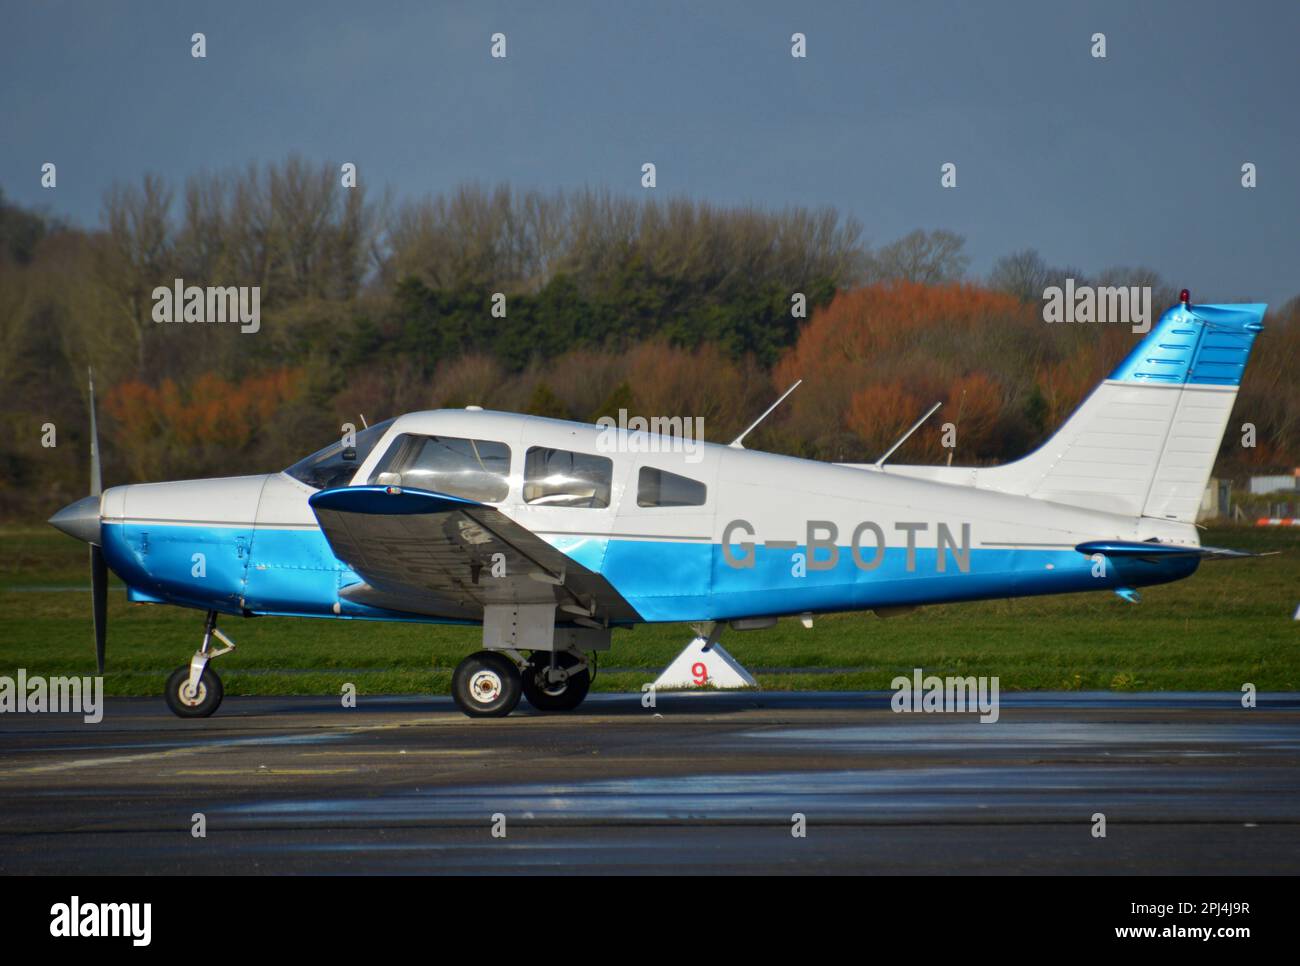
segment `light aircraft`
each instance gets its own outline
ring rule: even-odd
[[[597,654],[610,648],[614,631],[649,622],[697,622],[712,643],[723,630],[768,626],[781,616],[873,609],[883,615],[928,604],[1109,589],[1136,601],[1136,588],[1186,578],[1203,559],[1247,554],[1201,547],[1194,521],[1266,306],[1260,304],[1193,305],[1185,294],[1040,449],[1017,461],[993,467],[834,464],[746,450],[741,440],[674,451],[663,436],[471,408],[410,413],[364,429],[275,474],[101,487],[92,401],[92,494],[53,515],[50,524],[90,544],[96,653],[103,670],[107,569],[124,580],[130,601],[184,606],[207,612],[200,648],[166,683],[165,700],[182,718],[211,715],[224,694],[212,662],[235,646],[216,619],[266,615],[482,625],[482,649],[462,660],[452,676],[454,701],[469,716],[507,716],[523,696],[540,711],[570,711],[586,698]]]

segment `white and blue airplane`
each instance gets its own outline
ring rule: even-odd
[[[667,437],[473,408],[410,413],[364,429],[274,474],[116,486],[99,493],[97,444],[92,443],[92,495],[57,512],[50,524],[91,544],[96,651],[103,670],[107,568],[122,578],[131,601],[192,607],[207,613],[201,647],[167,682],[165,700],[182,718],[211,715],[224,693],[211,662],[234,647],[217,615],[340,618],[481,625],[483,649],[463,659],[453,674],[454,701],[469,716],[507,716],[523,696],[540,711],[572,710],[586,698],[597,652],[610,649],[613,631],[649,622],[696,622],[713,643],[724,628],[768,627],[777,617],[872,609],[885,614],[929,604],[1110,589],[1133,601],[1136,588],[1187,578],[1204,558],[1246,555],[1201,547],[1194,521],[1266,306],[1260,304],[1191,305],[1185,294],[1040,449],[1015,462],[989,467],[834,464],[746,450],[740,443],[674,447]]]

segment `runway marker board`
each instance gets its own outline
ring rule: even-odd
[[[697,636],[671,663],[654,683],[655,690],[711,687],[721,689],[757,688],[758,684],[745,668],[718,643],[710,645],[705,637]]]

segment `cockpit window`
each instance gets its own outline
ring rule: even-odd
[[[412,487],[489,503],[503,502],[509,493],[510,448],[503,442],[426,435],[402,434],[395,438],[371,475],[371,483]]]
[[[341,439],[301,460],[284,470],[286,474],[313,488],[322,489],[347,485],[395,419],[390,419],[364,429],[355,434],[355,445],[344,446],[353,440]]]

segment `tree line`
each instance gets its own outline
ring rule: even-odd
[[[422,408],[471,404],[583,420],[618,413],[703,416],[708,439],[729,440],[797,377],[806,383],[747,443],[827,460],[872,460],[935,400],[946,406],[894,459],[946,461],[938,426],[957,422],[956,463],[1014,459],[1042,440],[1137,338],[1124,326],[1044,325],[1042,291],[1070,276],[1079,284],[1152,285],[1157,313],[1177,296],[1154,271],[1119,266],[1090,277],[1025,250],[1000,259],[986,279],[972,279],[961,235],[921,229],[877,248],[866,240],[863,226],[833,210],[726,208],[688,199],[634,200],[597,190],[541,192],[468,184],[435,196],[399,201],[341,185],[338,166],[291,157],[281,162],[191,177],[178,186],[154,174],[106,192],[100,226],[80,227],[0,199],[0,517],[28,519],[85,493],[87,369],[96,369],[106,483],[279,469],[338,435],[340,424]],[[1300,462],[1299,305],[1270,311],[1236,413],[1259,428],[1254,448],[1229,432],[1219,470],[1284,469]],[[242,336],[236,326],[154,322],[152,292],[180,278],[188,286],[259,286],[262,322],[259,332]]]

